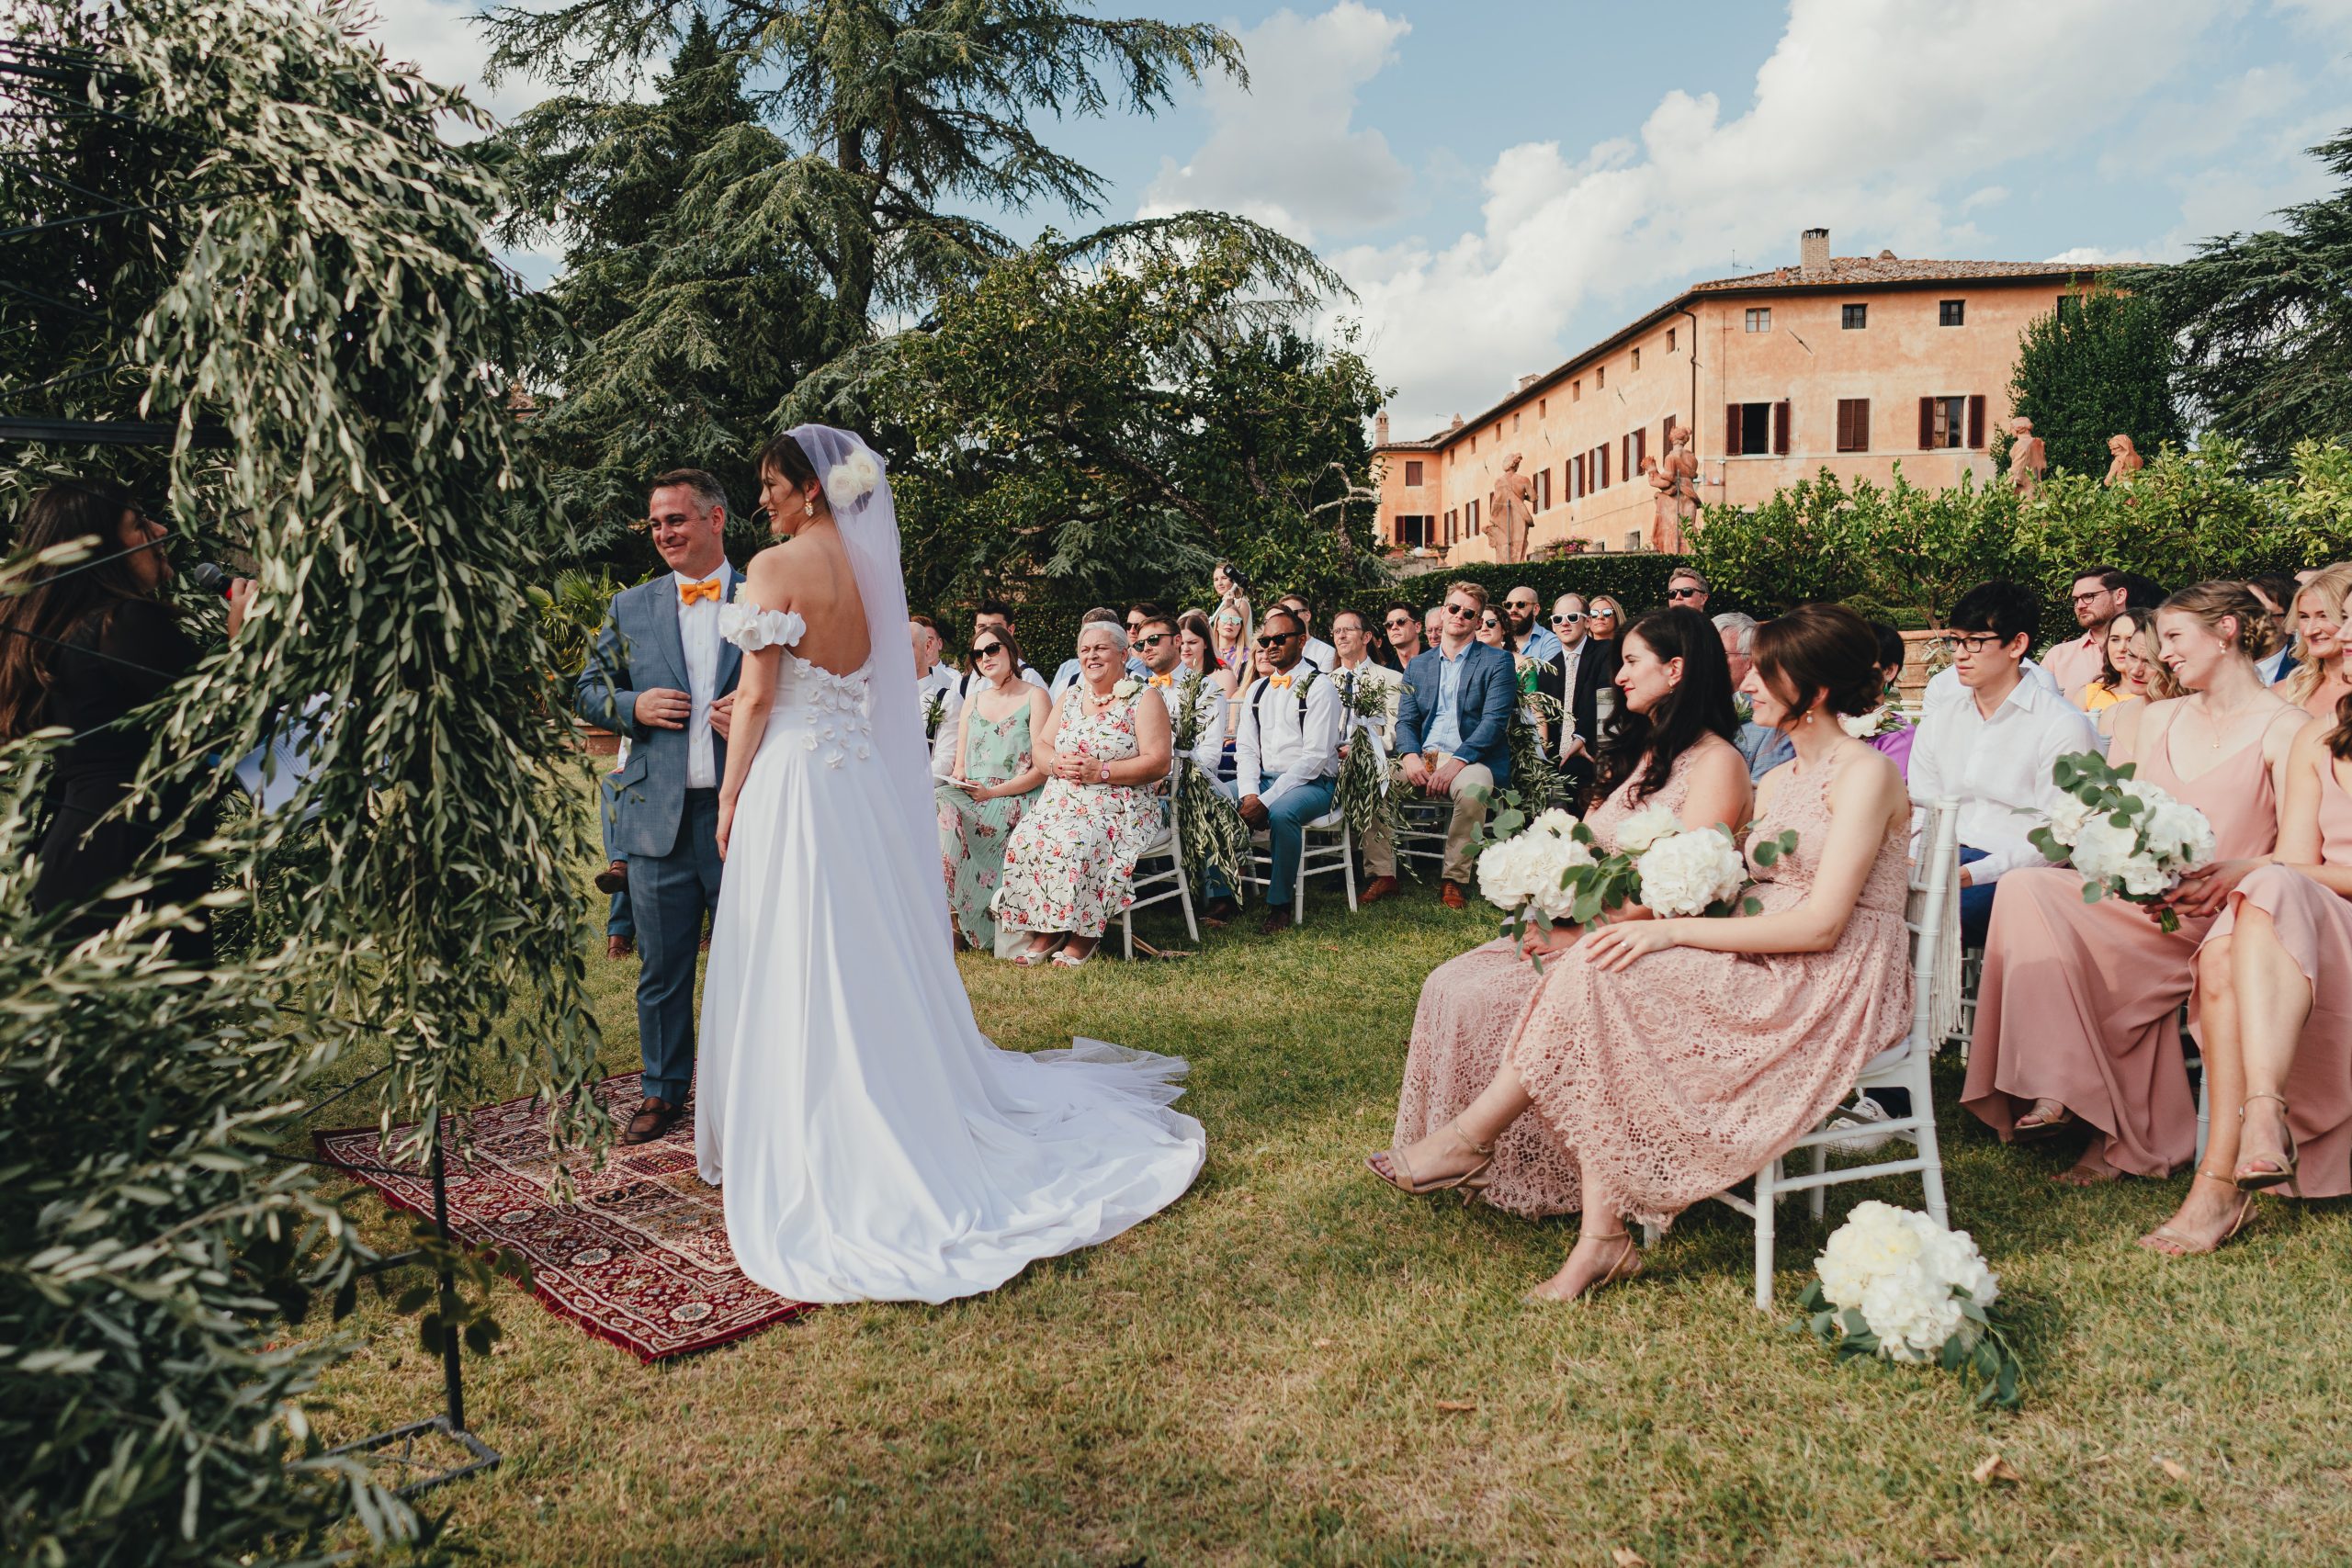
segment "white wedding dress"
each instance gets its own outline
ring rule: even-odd
[[[728,1232],[738,1262],[751,1279],[795,1301],[909,1300],[938,1303],[995,1289],[1033,1261],[1104,1242],[1177,1200],[1200,1172],[1205,1151],[1200,1123],[1173,1109],[1185,1062],[1092,1041],[1033,1055],[1000,1050],[978,1031],[951,953],[933,800],[897,562],[897,528],[876,460],[876,491],[834,499],[875,634],[875,653],[856,673],[835,675],[787,651],[803,629],[798,616],[741,603],[722,621],[744,649],[785,648],[768,725],[737,802],[707,977],[698,1043],[695,1144],[702,1178],[722,1189]],[[794,431],[832,493],[837,462],[864,445],[821,426]]]

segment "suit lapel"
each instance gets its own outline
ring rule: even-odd
[[[669,666],[673,690],[691,690],[679,622],[679,595],[673,574],[666,572],[648,587],[651,602],[649,607],[653,627],[651,642]]]
[[[723,637],[719,643],[714,695],[723,695],[732,687],[739,674],[741,653],[740,647]],[[742,574],[732,568],[731,563],[722,569],[725,583],[722,603],[732,603],[744,580]]]

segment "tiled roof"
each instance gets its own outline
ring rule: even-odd
[[[2137,264],[2102,264],[1942,260],[1905,260],[1883,254],[1876,257],[1834,256],[1826,273],[1809,273],[1797,266],[1784,266],[1764,272],[1692,284],[1688,292],[1694,294],[1804,287],[1847,287],[1861,285],[1966,280],[2009,277],[2076,276]]]

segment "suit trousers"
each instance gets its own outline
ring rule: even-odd
[[[1491,771],[1484,765],[1465,763],[1456,774],[1449,786],[1452,812],[1448,827],[1442,879],[1469,887],[1475,884],[1476,857],[1470,844],[1487,819],[1495,781]]]
[[[637,998],[645,1094],[676,1105],[684,1102],[693,1083],[695,1018],[694,997],[698,954],[707,918],[716,914],[722,866],[716,842],[718,792],[714,789],[686,789],[677,840],[666,855],[628,855],[628,884],[641,963]]]

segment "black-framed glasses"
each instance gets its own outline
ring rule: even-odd
[[[1390,618],[1385,623],[1388,629],[1410,628],[1419,623],[1408,617],[1398,616]]]
[[[1694,588],[1671,588],[1666,596],[1670,601],[1696,598],[1704,591]]]
[[[1577,624],[1580,623],[1586,618],[1583,613],[1555,614],[1551,618],[1552,624],[1555,626]]]
[[[1942,641],[1956,652],[1964,651],[1973,656],[2005,645],[2009,639],[1996,633],[1947,634]]]
[[[1476,618],[1482,613],[1474,608],[1458,605],[1449,603],[1443,606],[1444,614],[1464,618]]]
[[[1300,633],[1295,631],[1290,633],[1260,635],[1255,640],[1255,645],[1261,649],[1272,649],[1301,637]]]
[[[1140,649],[1152,649],[1168,640],[1171,634],[1161,632],[1141,637],[1135,639],[1135,646]]]
[[[976,660],[980,660],[1003,651],[1004,645],[998,643],[984,645],[975,645],[970,650],[971,657]]]

